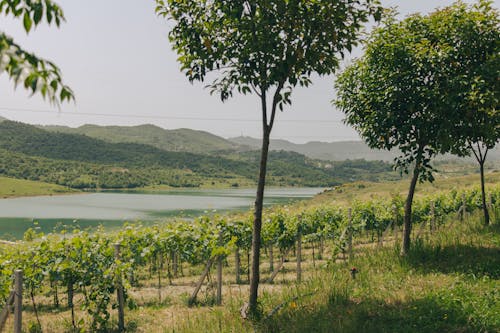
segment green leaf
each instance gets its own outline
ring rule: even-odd
[[[24,15],[23,19],[23,23],[25,31],[29,33],[31,29],[33,22],[30,16],[29,12],[25,12]]]
[[[35,25],[38,25],[40,22],[43,16],[43,7],[40,3],[35,9],[33,17]]]

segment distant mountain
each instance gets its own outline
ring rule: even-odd
[[[298,152],[312,158],[333,161],[337,161],[362,159],[376,161],[376,160],[389,161],[393,161],[397,153],[380,150],[376,150],[369,148],[363,141],[347,141],[327,143],[323,142],[310,142],[303,144],[297,144],[284,140],[271,140],[270,150],[281,150]],[[250,146],[256,148],[260,148],[261,140],[249,137],[237,137],[228,139],[237,144]]]
[[[218,151],[235,151],[243,149],[240,145],[220,137],[207,132],[188,129],[167,130],[154,125],[126,126],[107,126],[86,125],[76,128],[61,126],[40,126],[41,128],[49,131],[70,134],[79,134],[113,143],[136,143],[150,145],[163,150],[175,152],[186,152],[207,154]],[[247,151],[250,148],[246,147]]]
[[[0,116],[0,122],[7,120],[9,120]]]
[[[368,145],[361,141],[346,141],[326,143],[327,142],[310,142],[303,144],[297,144],[284,140],[271,140],[270,146],[270,150],[278,151],[283,150],[296,152],[307,156],[310,158],[331,161],[339,161],[363,159],[369,161],[381,161],[392,162],[399,152],[398,150],[394,150],[390,151],[371,149]],[[249,137],[240,136],[228,139],[237,144],[249,146],[256,149],[261,147],[261,140]],[[498,145],[488,153],[488,162],[496,162],[500,161],[500,145]],[[463,160],[476,162],[473,157],[463,158],[459,158],[452,155],[449,154],[436,157],[438,161],[449,160]]]

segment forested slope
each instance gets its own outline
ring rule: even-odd
[[[31,125],[9,121],[0,122],[0,175],[24,179],[39,180],[77,188],[132,188],[153,185],[188,186],[197,186],[222,180],[233,186],[254,184],[258,168],[258,153],[254,151],[213,154],[212,155],[167,151],[149,145],[134,143],[112,143],[82,135],[47,131]],[[270,153],[269,166],[269,181],[270,185],[295,186],[331,186],[349,181],[362,179],[375,180],[394,176],[388,164],[381,162],[351,161],[331,163],[312,159],[298,153],[278,151]]]

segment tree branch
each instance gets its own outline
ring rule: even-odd
[[[262,95],[257,89],[253,83],[250,85],[252,89],[258,97],[262,97]]]
[[[480,144],[479,142],[476,143],[478,151],[481,161],[482,162],[484,161],[483,156],[483,155]]]
[[[284,81],[281,81],[278,85],[274,94],[273,101],[271,116],[270,122],[269,124],[269,128],[272,129],[274,122],[276,113],[277,105],[279,101],[279,97],[284,85]]]
[[[468,144],[471,150],[474,154],[476,159],[478,162],[479,163],[481,163],[481,159],[480,158],[476,152],[471,142],[469,141],[468,140]]]

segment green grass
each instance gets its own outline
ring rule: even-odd
[[[350,204],[355,200],[361,201],[370,200],[377,198],[390,198],[400,194],[404,198],[406,198],[410,180],[408,179],[403,179],[398,181],[376,182],[358,182],[345,184],[338,186],[315,197],[309,204],[327,204],[331,203]],[[440,192],[456,189],[466,189],[480,186],[480,178],[479,174],[475,174],[462,176],[450,176],[439,173],[435,175],[436,179],[433,183],[427,183],[417,184],[416,193],[417,197],[423,195],[431,195]],[[485,175],[486,190],[488,191],[488,186],[495,185],[500,183],[500,171],[492,171]]]
[[[42,182],[33,181],[16,179],[4,177],[0,177],[0,198],[6,198],[26,196],[54,195],[72,193],[78,192],[78,191],[61,186]]]
[[[500,332],[500,226],[482,227],[478,217],[464,225],[457,223],[450,229],[442,229],[439,235],[426,240],[414,242],[408,257],[400,258],[398,249],[390,246],[381,249],[371,248],[358,249],[352,263],[333,263],[314,273],[313,277],[298,285],[293,284],[275,293],[265,293],[261,298],[264,319],[251,323],[240,318],[238,309],[243,300],[235,298],[228,300],[225,307],[195,312],[188,316],[184,315],[162,332],[190,332],[202,330],[207,332],[414,332]],[[359,272],[356,279],[350,277],[350,267],[356,267]],[[267,317],[269,311],[282,305],[274,315]]]

